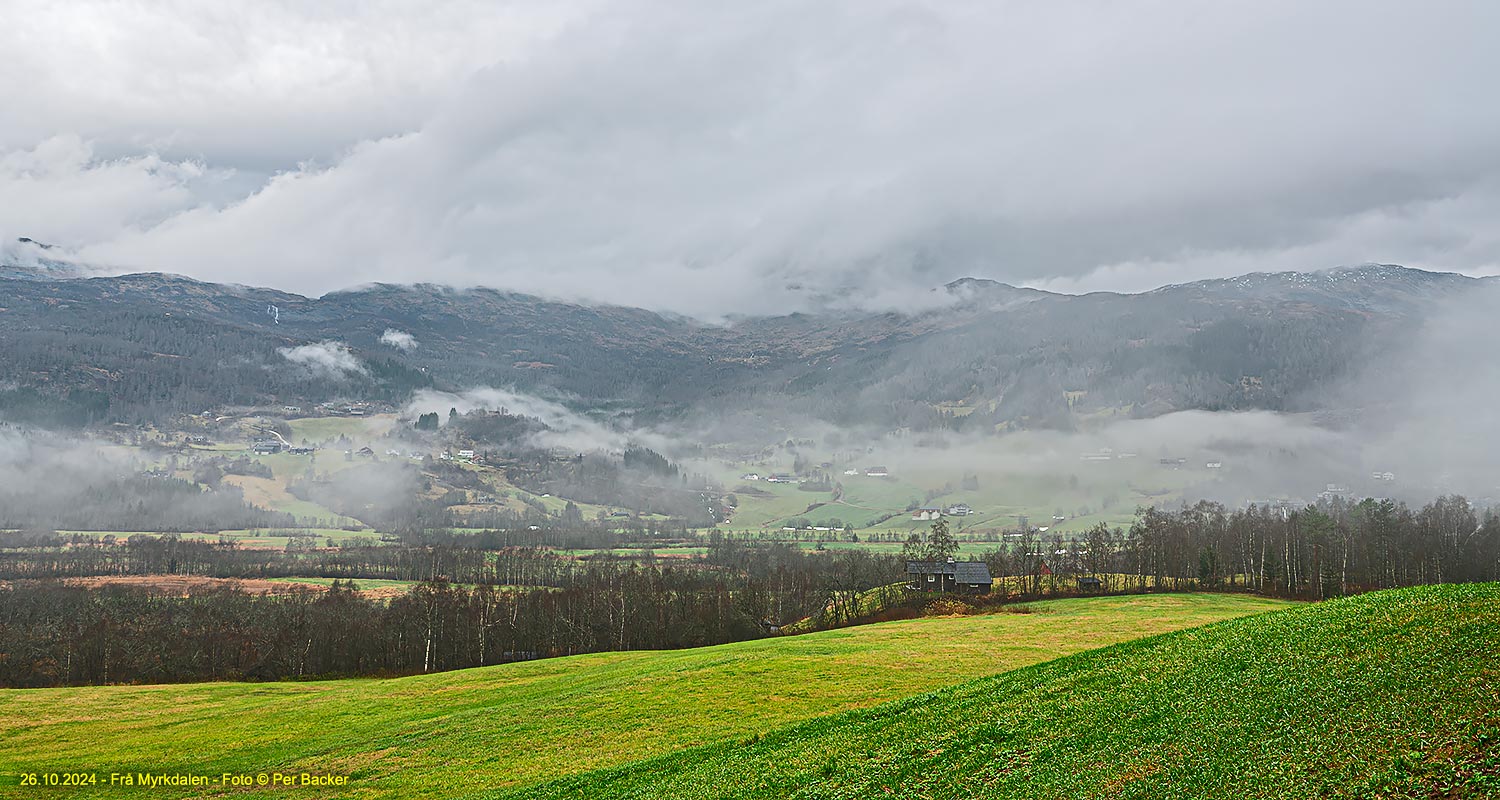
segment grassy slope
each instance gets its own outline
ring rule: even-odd
[[[991,797],[1093,798],[1500,797],[1500,585],[1426,587],[1381,593],[1229,622],[1086,653],[882,706],[813,720],[760,738],[726,742],[528,790],[526,797],[718,798]]]
[[[210,773],[274,769],[352,772],[355,796],[454,796],[491,787],[519,786],[694,746],[756,734],[830,712],[865,707],[1086,649],[1288,605],[1247,596],[1163,595],[1034,603],[1037,613],[915,620],[693,650],[599,654],[400,679],[266,684],[219,684],[0,691],[0,777],[20,771],[85,767],[97,771],[152,768]],[[152,797],[183,796],[159,789]]]

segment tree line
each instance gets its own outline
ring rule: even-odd
[[[1279,597],[1317,599],[1418,584],[1500,580],[1500,518],[1493,513],[1480,514],[1463,496],[1443,496],[1415,510],[1398,501],[1369,499],[1353,503],[1337,498],[1300,509],[1260,505],[1232,511],[1217,503],[1201,502],[1175,510],[1143,508],[1128,530],[1098,525],[1072,541],[1029,533],[1013,545],[986,555],[992,570],[1005,575],[1036,575],[1044,562],[1051,573],[1103,575],[1121,588],[1161,587],[1242,589]]]
[[[814,603],[819,596],[816,576],[780,565],[757,577],[745,572],[728,576],[702,568],[605,562],[572,572],[565,588],[520,588],[486,584],[465,586],[444,580],[426,581],[389,602],[369,599],[356,592],[358,581],[338,582],[326,592],[312,589],[287,595],[255,595],[224,585],[183,597],[141,587],[108,586],[91,589],[53,580],[14,583],[0,592],[0,685],[12,687],[217,680],[267,680],[420,673],[598,651],[694,647],[756,638],[772,631],[771,618]]]
[[[694,558],[570,558],[532,539],[520,544],[509,537],[575,536],[586,542],[609,535],[605,531],[433,534],[428,542],[297,552],[246,550],[231,543],[137,536],[114,544],[25,531],[0,536],[0,683],[10,686],[224,679],[267,679],[413,673],[586,652],[699,646],[771,635],[783,624],[817,614],[823,626],[854,623],[869,615],[872,589],[898,600],[907,557],[938,561],[957,554],[957,544],[940,521],[926,537],[914,537],[900,555],[853,549],[809,552],[788,544],[749,541],[712,531],[700,539],[705,551]],[[1130,528],[1099,526],[1069,538],[1024,531],[984,554],[1002,599],[1099,592],[1137,592],[1212,589],[1311,599],[1424,583],[1500,580],[1500,516],[1478,513],[1464,498],[1449,496],[1415,509],[1393,501],[1330,502],[1299,509],[1260,506],[1234,511],[1205,502],[1172,510],[1144,508]],[[236,578],[315,576],[338,578],[335,590],[260,597],[225,587],[182,597],[142,588],[85,589],[55,578],[156,574]],[[346,582],[379,578],[422,582],[408,594],[390,601],[368,600]],[[1100,578],[1099,587],[1082,588],[1083,575]]]

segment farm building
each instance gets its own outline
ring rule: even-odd
[[[909,577],[908,588],[917,591],[956,592],[983,594],[989,592],[993,582],[986,564],[979,561],[956,561],[950,558],[945,562],[906,562],[906,572]]]
[[[1103,582],[1097,577],[1089,576],[1079,577],[1077,583],[1080,590],[1098,591],[1103,589]]]
[[[929,506],[925,506],[912,511],[912,521],[926,521],[938,519],[942,516],[942,509],[937,507]]]
[[[888,477],[890,473],[888,469],[884,466],[873,466],[866,468],[865,475],[871,477]]]
[[[949,506],[944,510],[944,514],[951,516],[966,516],[973,513],[973,509],[966,504],[954,504]]]

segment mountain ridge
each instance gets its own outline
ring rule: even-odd
[[[1410,335],[1446,301],[1497,281],[1388,265],[1305,272],[1264,273],[1194,282],[1135,294],[1059,294],[970,277],[939,287],[952,301],[918,311],[842,311],[745,317],[717,324],[640,308],[561,301],[500,289],[376,283],[309,297],[269,288],[219,284],[159,273],[40,280],[0,276],[0,330],[12,344],[11,357],[0,361],[0,414],[24,421],[55,404],[70,424],[147,420],[209,407],[312,402],[360,397],[398,407],[416,389],[458,391],[477,386],[503,386],[587,408],[607,406],[648,424],[697,413],[771,408],[777,415],[883,428],[998,430],[1017,427],[1069,427],[1098,414],[1150,416],[1188,408],[1310,410],[1319,384]],[[309,345],[346,348],[363,368],[328,374],[289,362],[283,351]],[[416,346],[402,350],[381,343],[387,329],[411,334]]]

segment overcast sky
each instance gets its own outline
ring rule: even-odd
[[[372,280],[486,285],[706,315],[794,308],[813,297],[848,297],[871,306],[901,305],[918,291],[967,274],[1064,291],[1130,290],[1252,271],[1319,268],[1373,261],[1487,274],[1500,273],[1500,2],[956,2],[573,2],[179,2],[0,0],[0,233],[14,258],[19,235],[57,244],[77,260],[118,269],[160,270],[315,294]]]

